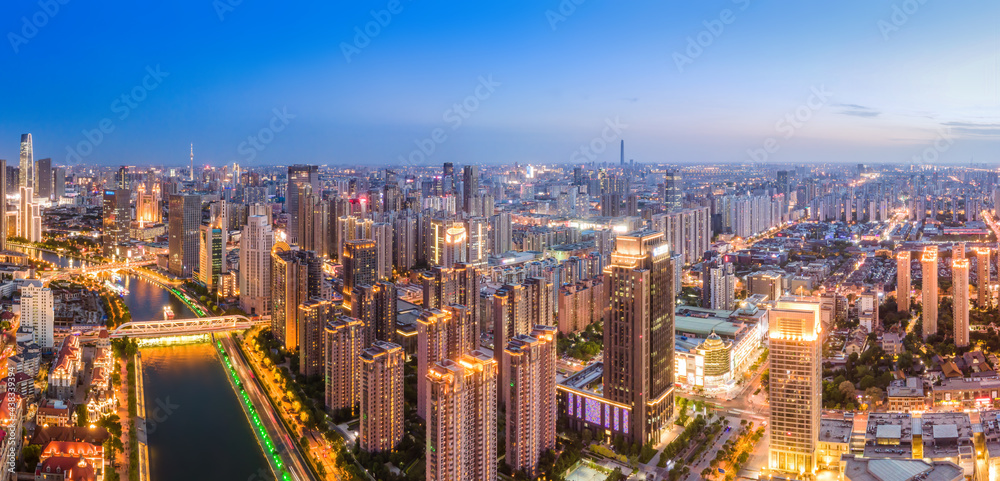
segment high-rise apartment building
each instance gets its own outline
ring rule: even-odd
[[[990,259],[991,253],[989,247],[977,247],[975,250],[977,266],[977,305],[982,308],[988,307],[990,303],[990,293],[989,289],[990,275]]]
[[[970,264],[969,260],[963,257],[958,257],[953,260],[952,268],[953,298],[953,313],[955,346],[960,348],[968,346],[970,342],[969,329],[969,313],[970,309],[969,292],[969,272]]]
[[[608,305],[607,299],[608,294],[605,289],[605,285],[599,276],[592,279],[586,279],[575,283],[562,286],[557,294],[558,314],[558,320],[557,324],[560,332],[567,335],[584,330],[591,324],[604,321]]]
[[[242,228],[240,241],[239,282],[240,308],[251,316],[270,315],[271,311],[271,251],[274,245],[274,236],[271,225],[268,221],[266,216],[256,215],[250,215],[247,219],[247,224]]]
[[[683,190],[681,174],[679,171],[669,171],[665,173],[664,182],[663,201],[668,210],[682,209],[683,205]]]
[[[359,432],[360,448],[367,452],[380,452],[393,451],[402,439],[404,432],[404,396],[403,389],[404,367],[406,356],[401,346],[387,341],[378,341],[361,353],[360,409]]]
[[[503,370],[508,373],[509,382],[501,386],[506,412],[506,463],[515,471],[521,471],[533,478],[537,476],[542,452],[555,448],[556,426],[556,348],[555,344],[556,330],[554,326],[534,326],[531,335],[520,335],[509,341],[503,353]]]
[[[388,280],[392,278],[393,256],[393,235],[392,224],[383,222],[372,223],[372,234],[371,239],[375,242],[376,252],[375,268],[377,280]]]
[[[293,350],[299,347],[298,305],[315,297],[319,297],[322,277],[322,268],[320,259],[311,251],[292,250],[286,243],[280,242],[274,245],[272,252],[271,293],[271,320],[272,332],[277,339],[283,343],[286,349]]]
[[[935,334],[938,330],[938,309],[939,305],[938,292],[938,249],[936,245],[929,245],[924,248],[921,260],[922,274],[922,320],[923,338],[926,340],[928,336]]]
[[[439,309],[433,308],[423,310],[417,321],[417,352],[418,364],[417,368],[418,382],[418,414],[423,414],[426,400],[427,383],[423,377],[436,362],[445,359],[452,359],[469,352],[479,346],[471,342],[473,327],[471,323],[471,316],[466,307],[459,305],[450,305]]]
[[[346,308],[351,306],[351,296],[354,288],[359,285],[373,285],[377,279],[377,246],[374,240],[364,239],[360,240],[351,240],[344,243],[344,250],[342,259],[344,280],[343,293]]]
[[[308,186],[311,192],[319,192],[319,183],[318,166],[314,165],[306,165],[296,164],[288,167],[288,180],[286,192],[286,210],[289,214],[289,219],[287,229],[288,243],[292,245],[297,245],[300,243],[299,234],[300,208],[299,210],[300,193]]]
[[[465,480],[494,480],[497,475],[497,431],[496,426],[497,404],[497,362],[490,356],[478,350],[453,360],[447,359],[438,362],[425,374],[430,386],[428,390],[425,415],[427,421],[426,476],[427,481]]]
[[[127,255],[127,249],[126,245],[129,238],[129,226],[131,219],[130,192],[127,190],[117,189],[115,190],[105,190],[102,199],[102,244],[104,256],[113,259],[124,259]]]
[[[169,196],[168,223],[168,270],[172,275],[183,278],[190,277],[199,262],[199,230],[201,223],[201,197],[197,195],[184,195],[174,194]]]
[[[735,297],[736,287],[735,265],[731,262],[720,261],[709,265],[705,268],[703,276],[703,297],[706,301],[703,306],[713,309],[717,309],[732,310],[736,309],[736,301]]]
[[[610,286],[610,319],[604,323],[604,398],[628,406],[631,410],[629,433],[632,440],[641,444],[659,441],[668,428],[674,405],[674,267],[670,255],[670,248],[665,242],[663,233],[648,230],[617,236],[615,249],[605,273]]]
[[[529,326],[535,326],[539,325],[548,326],[556,326],[553,319],[554,307],[552,304],[553,298],[553,283],[541,277],[532,277],[525,280],[524,284],[526,291],[526,295],[528,304],[527,309],[528,317],[527,321]]]
[[[35,342],[43,349],[52,348],[54,344],[54,304],[52,291],[48,288],[42,287],[40,282],[25,284],[21,290],[21,325],[31,328]]]
[[[503,286],[494,293],[492,309],[494,349],[499,358],[501,349],[506,345],[507,341],[514,338],[518,335],[529,333],[531,325],[529,319],[529,301],[526,286],[519,284],[508,284]]]
[[[199,228],[199,269],[198,278],[206,287],[209,292],[213,293],[217,291],[220,283],[220,276],[228,272],[225,258],[226,248],[226,229],[202,224]]]
[[[395,337],[397,317],[398,316],[397,303],[397,289],[394,283],[386,281],[379,281],[373,286],[374,290],[374,309],[375,313],[374,330],[374,339],[380,341],[392,341]]]
[[[297,317],[299,348],[299,374],[309,377],[323,373],[325,364],[324,331],[334,310],[330,301],[313,298],[298,304]]]
[[[487,265],[488,257],[488,241],[487,237],[488,229],[488,225],[485,218],[481,217],[472,217],[465,220],[464,227],[467,237],[465,262],[479,268],[483,268]]]
[[[902,250],[897,255],[897,286],[896,290],[897,310],[900,312],[910,312],[911,272],[911,253],[907,250]]]
[[[34,171],[33,149],[32,142],[32,135],[29,133],[22,134],[20,144],[20,182],[18,186],[32,188],[32,193],[36,190]]]
[[[769,314],[769,333],[771,342],[769,360],[770,375],[769,396],[771,407],[769,428],[770,440],[768,457],[770,469],[780,472],[810,475],[815,472],[817,464],[817,451],[822,403],[822,369],[820,303],[816,298],[782,297]]]
[[[507,212],[502,212],[489,218],[490,252],[494,254],[501,254],[513,250],[512,233],[512,221],[511,214]]]
[[[345,316],[340,317],[327,323],[324,333],[325,339],[324,343],[325,357],[324,371],[325,389],[325,401],[327,409],[334,410],[349,410],[353,413],[358,401],[360,390],[359,386],[360,376],[359,356],[362,351],[363,325],[360,320]]]

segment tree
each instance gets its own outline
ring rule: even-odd
[[[80,404],[75,407],[75,411],[77,418],[77,427],[85,427],[88,422],[88,412],[86,404]]]
[[[838,390],[843,394],[845,398],[849,399],[853,399],[855,395],[855,387],[853,383],[849,381],[844,381],[838,385]]]
[[[864,394],[866,402],[868,403],[871,408],[877,405],[882,401],[883,397],[883,391],[878,387],[873,386],[866,389]]]

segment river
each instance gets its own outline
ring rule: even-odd
[[[155,481],[216,481],[220,480],[259,481],[274,479],[236,396],[226,378],[226,373],[216,351],[210,343],[202,343],[142,348],[151,478]],[[123,298],[134,320],[163,319],[163,306],[170,305],[177,319],[194,317],[194,313],[182,302],[163,288],[138,276],[125,275],[122,282],[130,293]],[[81,261],[50,253],[38,251],[31,253],[62,267],[78,267]]]

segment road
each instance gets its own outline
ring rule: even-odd
[[[283,458],[291,462],[285,464],[285,467],[295,480],[301,481],[306,480],[313,481],[317,479],[308,466],[307,462],[299,451],[299,446],[296,440],[292,439],[280,420],[276,418],[268,398],[263,392],[255,375],[254,376],[240,350],[229,336],[220,336],[216,338],[221,341],[223,346],[230,355],[230,359],[244,385],[245,391],[249,396],[268,432],[282,447],[279,451]]]

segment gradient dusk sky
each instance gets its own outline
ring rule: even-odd
[[[17,159],[20,133],[33,133],[35,158],[51,157],[57,163],[186,165],[192,141],[197,163],[376,165],[396,164],[424,145],[428,164],[564,163],[581,160],[580,149],[604,135],[615,146],[587,154],[596,161],[618,161],[617,138],[626,140],[626,155],[638,162],[690,164],[757,161],[780,163],[842,162],[859,163],[906,162],[936,144],[942,163],[996,162],[1000,144],[1000,2],[922,0],[762,1],[758,0],[654,1],[561,0],[488,2],[395,1],[329,2],[218,0],[155,2],[38,0],[3,2],[0,27],[7,41],[0,51],[4,73],[0,78],[0,158]]]

